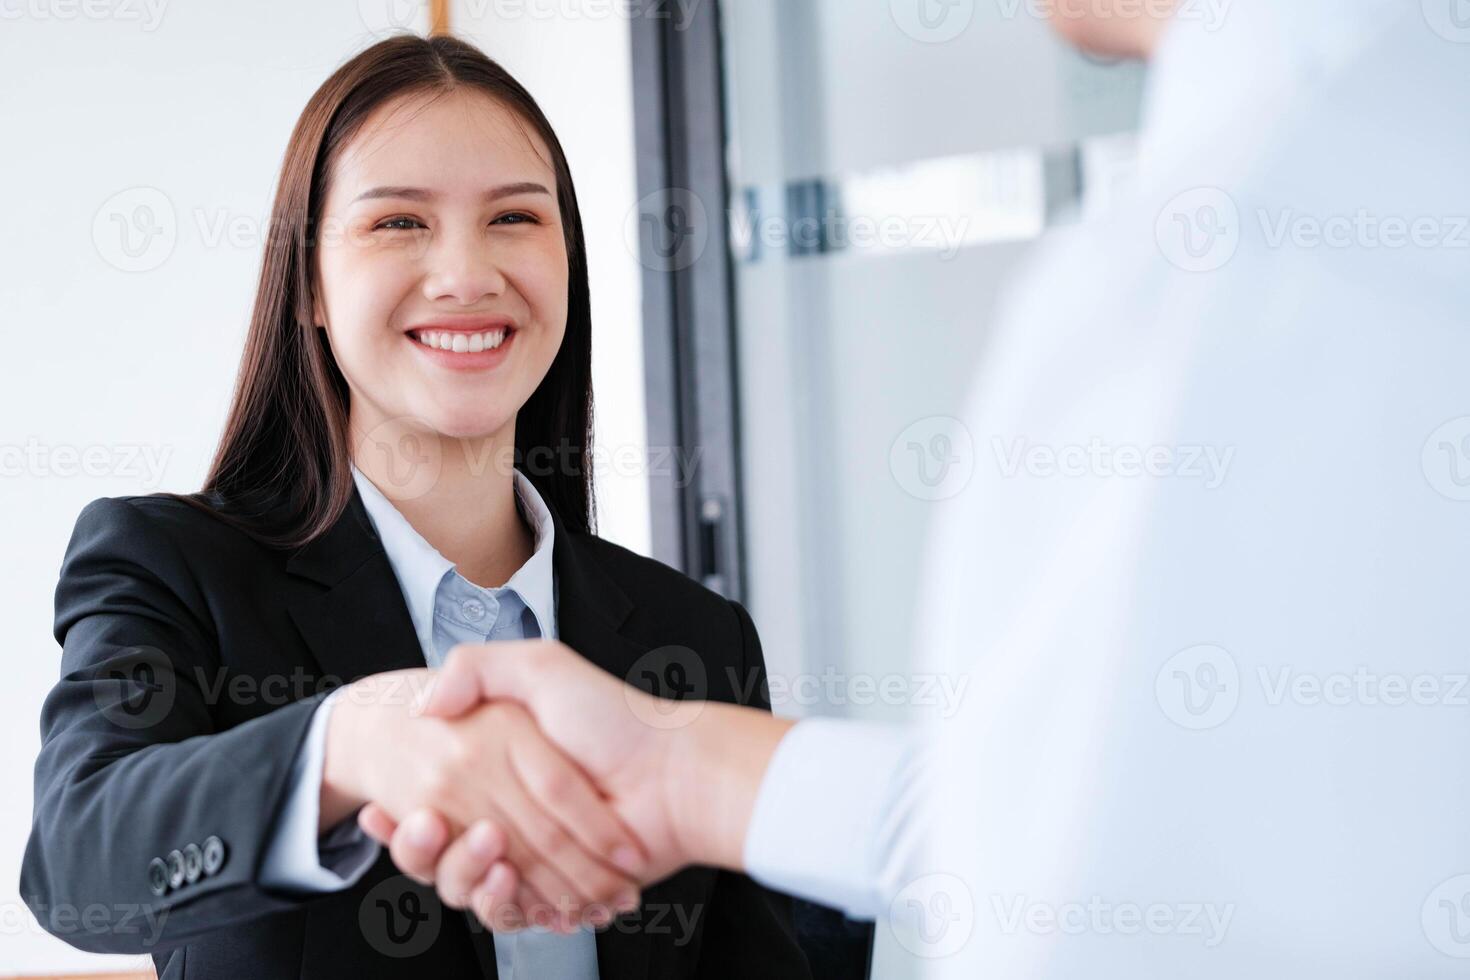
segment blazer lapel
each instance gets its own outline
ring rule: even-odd
[[[287,608],[326,678],[343,684],[374,673],[425,666],[423,653],[392,567],[355,488],[340,519],[324,534],[294,553],[285,566],[289,574],[316,583],[286,598]]]

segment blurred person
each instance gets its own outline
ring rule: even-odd
[[[1051,12],[1063,34],[1090,50],[1151,60],[1137,180],[1093,220],[1048,236],[1009,295],[961,421],[998,458],[935,515],[915,634],[916,669],[969,677],[959,716],[913,731],[819,718],[794,723],[725,705],[690,703],[677,739],[644,723],[646,699],[559,644],[533,644],[513,656],[469,645],[454,652],[434,683],[426,711],[445,718],[502,699],[524,704],[546,735],[579,761],[633,831],[664,860],[744,869],[766,884],[892,922],[899,941],[938,977],[1462,977],[1470,950],[1470,775],[1460,751],[1470,733],[1461,571],[1470,548],[1470,183],[1462,165],[1470,156],[1470,47],[1439,0],[1235,0],[1216,31],[1192,17],[1127,0],[1058,0]],[[420,875],[516,874],[513,859],[454,868],[457,856],[411,846],[388,813],[369,805],[361,821]],[[484,887],[488,905],[516,905],[504,877]]]

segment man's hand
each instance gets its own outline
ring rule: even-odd
[[[480,703],[453,718],[424,716],[414,695],[430,677],[428,670],[379,674],[356,682],[331,709],[322,790],[322,826],[329,826],[369,800],[384,817],[402,819],[417,810],[433,811],[440,822],[432,827],[410,821],[404,832],[404,845],[448,844],[446,873],[436,876],[442,898],[453,907],[467,907],[479,891],[490,897],[507,888],[504,878],[469,874],[503,856],[517,872],[517,893],[545,913],[531,923],[566,930],[578,926],[583,909],[594,911],[593,924],[610,920],[612,911],[637,906],[637,883],[628,873],[644,869],[642,847],[577,766],[544,738],[525,710],[512,702]]]
[[[456,646],[433,681],[422,706],[425,716],[455,718],[491,700],[511,700],[525,706],[546,738],[580,764],[626,826],[644,843],[650,859],[639,879],[651,883],[693,862],[740,870],[746,829],[767,762],[791,723],[757,710],[697,701],[671,702],[656,698],[611,676],[557,641],[529,641]],[[501,907],[500,921],[486,921],[498,930],[534,897],[523,887],[506,910],[506,890],[516,885],[518,868],[513,854],[501,862],[473,858],[455,842],[441,815],[419,811],[402,827],[380,808],[368,806],[360,821],[369,834],[389,845],[399,867],[425,879],[462,881],[483,874],[488,886],[476,893],[475,906]],[[415,827],[428,831],[417,844],[411,834]]]

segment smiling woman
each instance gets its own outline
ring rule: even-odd
[[[696,696],[768,708],[761,646],[746,611],[673,571],[591,535],[591,322],[583,231],[566,156],[533,98],[499,66],[461,40],[401,36],[376,44],[339,68],[311,98],[288,143],[233,406],[202,492],[96,499],[79,516],[56,590],[55,634],[63,645],[63,673],[45,701],[32,828],[20,888],[33,912],[60,937],[85,950],[153,953],[161,977],[424,977],[810,976],[793,934],[789,901],[731,870],[657,868],[648,861],[649,813],[618,810],[515,704],[492,701],[453,721],[422,716],[412,698],[456,644],[557,640],[619,678],[701,677]],[[464,878],[408,879],[353,820],[368,802],[397,819],[425,812],[443,820]],[[44,914],[60,907],[97,909],[80,931]]]

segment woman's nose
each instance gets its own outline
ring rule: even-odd
[[[471,305],[487,296],[499,296],[506,291],[507,281],[499,259],[490,245],[482,240],[459,239],[444,242],[428,256],[428,273],[424,280],[425,298],[432,301],[454,300],[464,305]]]

